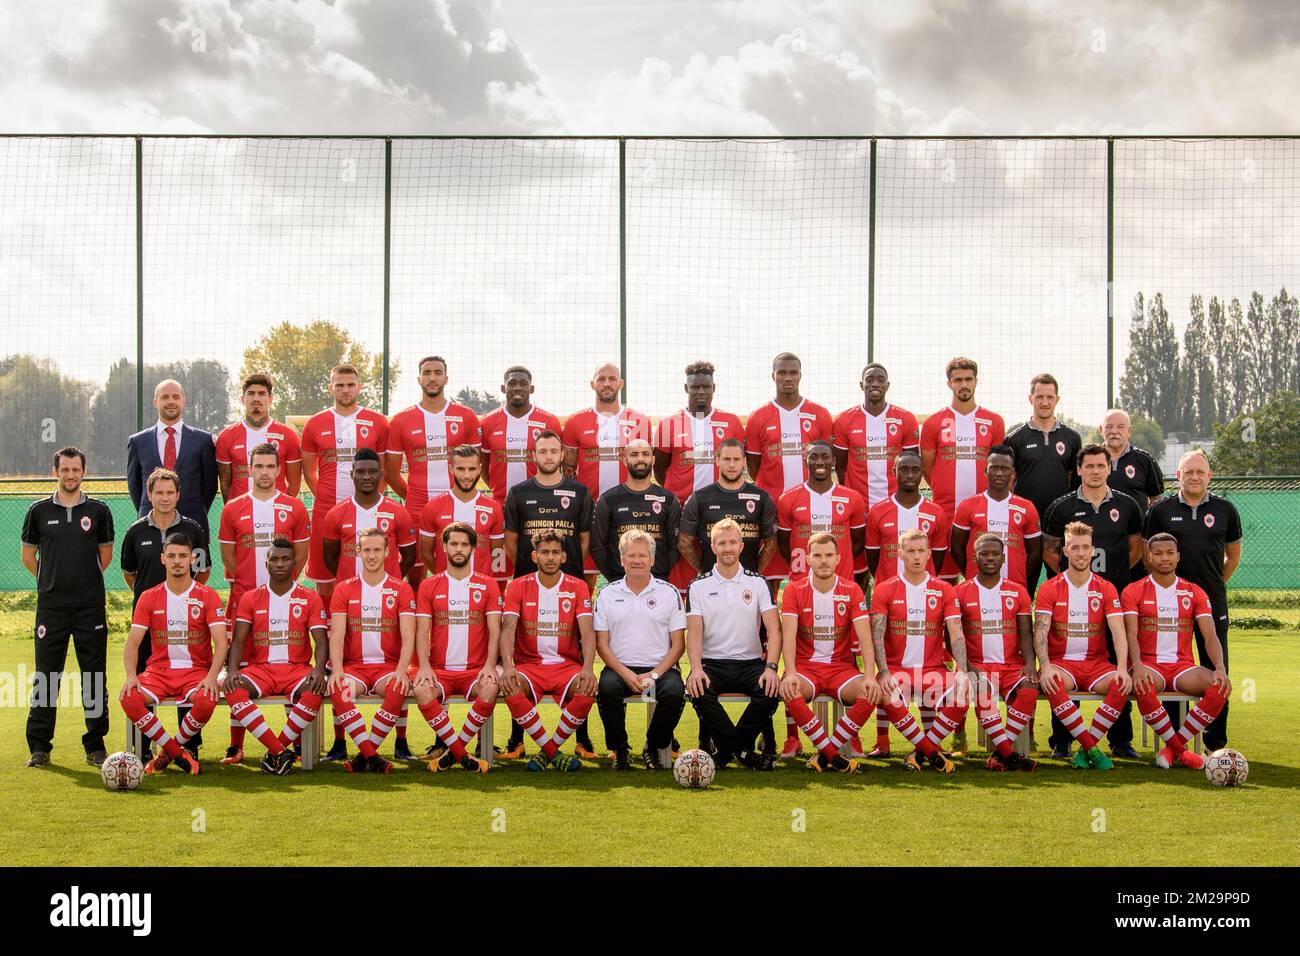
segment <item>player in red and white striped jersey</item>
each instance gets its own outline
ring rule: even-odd
[[[904,532],[915,529],[925,532],[931,549],[932,560],[941,562],[949,544],[949,519],[935,503],[922,497],[919,490],[922,477],[922,466],[919,454],[912,451],[901,452],[895,462],[897,489],[895,493],[868,511],[865,538],[865,546],[870,573],[877,584],[901,574],[903,565],[898,542]],[[937,575],[937,567],[930,567],[929,572]]]
[[[470,408],[449,400],[444,393],[448,382],[448,371],[445,359],[439,356],[427,356],[419,362],[418,380],[423,394],[420,402],[391,416],[388,438],[385,471],[388,486],[401,497],[408,512],[417,517],[429,500],[451,489],[450,453],[457,445],[467,444],[478,448],[481,443],[481,426],[477,415]],[[417,563],[406,576],[414,589],[425,574],[424,566]],[[405,462],[406,474],[401,471]]]
[[[557,416],[533,405],[531,399],[534,392],[533,378],[529,369],[523,366],[513,366],[505,371],[501,390],[505,398],[505,405],[487,414],[481,420],[482,437],[481,456],[492,496],[503,505],[511,487],[534,476],[537,469],[532,453],[538,433],[549,430],[561,435],[563,426]]]
[[[1125,588],[1121,596],[1135,693],[1144,719],[1166,744],[1156,758],[1155,766],[1168,770],[1177,761],[1192,769],[1203,769],[1204,757],[1189,750],[1187,744],[1216,718],[1230,696],[1231,688],[1221,644],[1215,630],[1213,612],[1206,591],[1176,575],[1179,558],[1178,540],[1171,534],[1161,532],[1147,540],[1144,563],[1152,573]],[[1178,730],[1173,728],[1169,714],[1156,696],[1163,690],[1199,696],[1201,701],[1191,707]],[[1196,632],[1214,670],[1196,664],[1191,653]]]
[[[1119,597],[1111,583],[1091,570],[1093,555],[1092,529],[1084,522],[1071,522],[1065,526],[1063,552],[1068,561],[1067,569],[1040,585],[1035,596],[1035,651],[1039,664],[1039,688],[1050,701],[1053,713],[1081,745],[1071,761],[1076,769],[1113,769],[1112,761],[1096,745],[1118,717],[1133,685],[1128,672],[1128,649]],[[1073,690],[1105,695],[1094,716],[1091,726],[1086,726],[1076,704],[1067,695]],[[1117,663],[1110,663],[1107,641],[1109,635]]]
[[[357,450],[368,448],[383,456],[387,446],[389,423],[381,413],[359,406],[360,376],[355,366],[344,363],[331,369],[329,388],[334,397],[334,405],[314,415],[305,425],[302,434],[303,478],[313,494],[312,531],[306,576],[314,583],[323,601],[328,601],[333,587],[333,578],[324,562],[321,530],[325,517],[335,505],[351,496],[356,489],[351,474]]]
[[[459,766],[485,774],[488,764],[467,754],[467,746],[492,715],[498,692],[496,665],[502,606],[500,592],[494,579],[473,569],[471,562],[479,538],[473,524],[455,521],[441,530],[441,551],[445,556],[445,569],[422,582],[417,598],[416,662],[411,673],[413,691],[421,713],[441,741],[428,768],[435,772]],[[443,703],[450,695],[475,699],[459,733],[454,729]]]
[[[407,672],[414,657],[415,617],[415,597],[408,583],[385,572],[388,544],[385,532],[373,527],[360,532],[358,550],[361,562],[360,575],[338,583],[331,598],[329,691],[334,712],[360,753],[345,765],[350,772],[390,773],[391,763],[378,755],[378,748],[396,723],[397,715],[411,687]],[[385,698],[372,719],[371,732],[367,734],[364,718],[354,704],[355,696],[380,693]]]
[[[964,575],[969,575],[973,557],[970,553],[970,543],[986,532],[998,535],[1007,547],[1001,575],[1028,587],[1027,567],[1040,567],[1043,540],[1036,507],[1027,499],[1011,492],[1015,474],[1013,449],[1003,444],[991,448],[986,462],[987,490],[964,500],[958,506],[953,519],[951,538],[951,550],[959,570]]]
[[[654,472],[656,481],[677,496],[683,506],[693,493],[718,481],[717,450],[722,442],[730,439],[745,440],[744,427],[737,415],[713,408],[715,387],[713,363],[698,360],[685,368],[687,404],[685,408],[660,420],[656,428],[654,446]],[[675,563],[668,580],[684,593],[697,572],[683,556]]]
[[[541,746],[541,753],[529,759],[528,770],[540,772],[553,767],[571,772],[581,769],[579,758],[560,755],[559,748],[585,719],[595,701],[597,682],[594,670],[596,647],[591,600],[585,581],[560,571],[565,558],[564,533],[553,529],[534,532],[532,557],[539,570],[513,580],[506,590],[500,640],[501,670],[498,681],[514,720]],[[549,694],[562,708],[556,730],[548,735],[534,705]]]
[[[983,492],[987,485],[984,463],[990,447],[1004,443],[1005,427],[1001,416],[976,404],[977,364],[969,358],[956,357],[946,367],[947,383],[952,393],[952,403],[926,418],[921,430],[920,445],[925,474],[932,491],[934,501],[951,521],[958,504],[973,495]],[[957,567],[950,552],[940,569],[940,576],[948,580],[956,580]]]
[[[574,413],[566,419],[562,434],[565,457],[565,471],[587,486],[594,506],[601,493],[626,481],[628,476],[623,450],[630,441],[639,438],[651,443],[653,438],[650,420],[646,415],[621,405],[620,396],[624,383],[618,366],[610,362],[597,367],[590,384],[596,398],[593,406]],[[589,590],[594,590],[599,570],[589,554],[584,557],[584,573]]]
[[[861,590],[852,579],[835,574],[841,555],[834,535],[819,531],[808,540],[809,575],[790,579],[783,592],[781,605],[782,649],[785,665],[780,690],[788,712],[817,750],[807,765],[814,771],[856,772],[858,762],[844,757],[840,750],[854,737],[881,699],[881,687],[873,677],[860,671],[851,648],[867,640],[867,606]],[[830,735],[807,703],[821,695],[833,695],[847,708]]]
[[[286,775],[294,764],[293,748],[305,728],[317,717],[326,687],[325,666],[328,658],[326,613],[319,594],[297,583],[293,575],[294,554],[292,541],[278,536],[266,552],[268,583],[243,595],[233,623],[234,635],[227,658],[223,690],[232,715],[268,749],[260,768],[265,774]],[[295,702],[289,708],[284,730],[278,736],[271,730],[254,699],[266,696],[287,696]]]
[[[167,575],[166,581],[144,592],[136,603],[124,652],[124,679],[119,701],[127,718],[161,750],[145,767],[146,774],[161,773],[173,759],[186,773],[197,774],[201,771],[198,759],[181,748],[202,729],[217,705],[219,689],[217,678],[226,656],[227,642],[225,615],[217,593],[191,578],[192,545],[185,535],[175,531],[166,538],[162,555]],[[193,703],[181,721],[176,739],[168,735],[156,715],[147,708],[167,698]],[[152,650],[144,672],[137,674],[140,644],[148,633]]]
[[[249,491],[249,469],[253,449],[264,443],[275,447],[280,463],[276,487],[290,496],[297,497],[300,489],[302,469],[302,456],[299,436],[291,426],[274,420],[269,416],[272,399],[272,382],[269,376],[255,373],[244,380],[241,393],[241,401],[245,408],[245,420],[228,425],[216,437],[215,452],[222,502],[229,502]]]
[[[977,573],[955,587],[965,635],[967,660],[971,670],[977,716],[995,750],[986,763],[987,769],[998,771],[1013,769],[1034,771],[1036,762],[1019,754],[1013,745],[1032,717],[1038,696],[1033,653],[1031,596],[1023,585],[1002,575],[1006,548],[999,534],[985,532],[975,540],[973,562]],[[1005,726],[997,705],[999,698],[1006,702],[1007,714]]]
[[[841,483],[863,495],[870,508],[888,499],[897,489],[894,462],[902,450],[919,450],[919,427],[913,413],[885,401],[890,382],[887,371],[880,363],[870,363],[863,369],[860,384],[864,397],[863,402],[840,413],[834,420],[833,432],[837,471]]]
[[[418,517],[421,562],[433,573],[440,573],[447,568],[446,555],[440,545],[443,531],[453,523],[466,523],[475,530],[477,543],[473,558],[473,571],[496,578],[499,584],[505,578],[504,515],[501,503],[493,497],[478,490],[481,469],[479,452],[471,446],[461,445],[452,451],[453,489],[429,502]]]
[[[808,478],[805,457],[810,442],[832,439],[833,422],[829,412],[822,406],[803,398],[800,393],[801,363],[797,356],[785,351],[773,359],[772,378],[776,386],[776,398],[750,414],[746,424],[746,450],[750,477],[777,502],[786,491],[798,486]],[[790,572],[786,560],[777,553],[763,571],[775,599],[779,581]]]
[[[809,477],[807,481],[785,492],[777,505],[778,530],[777,535],[778,551],[787,560],[792,579],[805,576],[809,570],[807,553],[808,543],[812,535],[819,532],[829,533],[836,541],[840,556],[836,571],[839,576],[852,579],[855,566],[865,546],[866,502],[859,493],[834,482],[834,454],[830,441],[818,440],[809,444],[806,455]]]
[[[876,585],[871,602],[871,631],[875,662],[884,699],[881,705],[891,722],[916,749],[903,760],[905,769],[918,772],[925,764],[944,773],[953,773],[956,767],[941,750],[942,742],[962,720],[972,696],[961,619],[953,587],[930,573],[931,551],[926,532],[913,528],[899,537],[903,568],[900,574]],[[908,709],[911,700],[920,704],[922,719],[920,727]],[[949,671],[945,665],[945,651],[955,660],[956,671]]]
[[[414,519],[400,503],[379,493],[382,479],[378,454],[369,448],[357,451],[352,471],[355,488],[352,495],[336,504],[327,515],[321,533],[324,562],[335,583],[359,575],[358,549],[360,533],[369,528],[379,528],[390,540],[386,571],[396,577],[406,577],[418,558],[416,525]]]

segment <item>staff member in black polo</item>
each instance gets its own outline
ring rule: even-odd
[[[717,521],[730,517],[740,526],[743,540],[740,562],[745,569],[762,575],[776,550],[776,506],[771,496],[748,479],[744,445],[738,439],[728,439],[719,444],[715,456],[719,470],[719,480],[691,494],[683,508],[678,541],[678,551],[696,570],[707,574],[716,560],[710,545],[709,532]]]
[[[765,771],[774,770],[774,756],[754,751],[756,737],[769,723],[780,701],[778,667],[781,649],[779,616],[764,578],[741,567],[739,560],[742,544],[740,529],[734,520],[724,519],[714,524],[710,531],[711,547],[717,558],[712,571],[690,583],[686,642],[690,671],[685,690],[697,712],[703,734],[716,744],[715,763],[721,769],[732,759],[751,769]],[[740,693],[751,698],[738,723],[733,724],[718,697],[724,693]],[[769,637],[766,655],[761,633],[765,626]]]
[[[1050,505],[1042,520],[1044,560],[1054,575],[1062,570],[1061,549],[1065,526],[1074,521],[1081,521],[1092,528],[1094,553],[1091,570],[1108,580],[1119,593],[1131,582],[1130,570],[1140,557],[1142,546],[1142,514],[1137,502],[1130,496],[1107,486],[1107,477],[1110,471],[1110,456],[1105,446],[1091,443],[1080,450],[1077,461],[1080,486],[1076,491],[1062,496]],[[1112,755],[1137,760],[1140,756],[1132,746],[1133,730],[1131,700],[1127,702],[1107,734]],[[1053,716],[1051,743],[1054,757],[1069,757],[1071,736],[1063,725]]]
[[[106,689],[107,628],[103,572],[112,560],[114,529],[111,511],[104,502],[87,497],[80,488],[85,471],[85,455],[77,447],[67,446],[55,453],[53,471],[59,486],[51,497],[34,503],[27,512],[21,536],[21,562],[39,580],[35,627],[35,671],[26,735],[30,756],[27,767],[43,767],[50,762],[56,719],[58,694],[71,636],[81,674],[86,731],[82,738],[88,764],[100,766],[106,757],[104,741],[109,729]]]
[[[1161,499],[1152,506],[1146,517],[1143,537],[1148,538],[1160,532],[1172,534],[1179,542],[1178,576],[1201,587],[1209,597],[1217,635],[1223,650],[1224,669],[1228,669],[1228,646],[1229,614],[1225,586],[1240,563],[1243,533],[1238,509],[1229,501],[1208,491],[1213,474],[1203,451],[1195,450],[1182,455],[1177,472],[1180,488],[1177,495]],[[1218,717],[1205,728],[1202,735],[1204,744],[1210,751],[1227,746],[1227,706],[1226,702]],[[1199,659],[1204,664],[1208,660],[1202,638],[1197,631],[1196,638]]]
[[[1009,434],[1003,443],[1013,449],[1015,474],[1014,492],[1032,502],[1041,518],[1055,500],[1078,486],[1077,457],[1083,443],[1078,432],[1060,422],[1054,414],[1060,398],[1058,381],[1050,373],[1042,373],[1032,378],[1029,399],[1033,412],[1032,417]],[[1034,593],[1039,579],[1042,565],[1041,555],[1030,555],[1026,566],[1027,585],[1030,595]]]
[[[159,467],[150,474],[146,482],[146,493],[152,509],[128,527],[119,550],[119,565],[126,583],[133,593],[133,608],[144,592],[166,580],[166,569],[162,562],[163,542],[170,533],[181,533],[189,542],[192,555],[191,570],[193,579],[205,584],[210,574],[209,540],[206,530],[196,521],[179,513],[177,507],[180,496],[179,479],[175,472]],[[150,635],[146,632],[140,646],[137,671],[143,673],[152,650]],[[183,745],[195,755],[202,742],[201,735],[197,734]],[[177,710],[178,723],[189,711],[188,706]],[[150,752],[149,741],[145,737],[145,752]]]
[[[1149,453],[1130,444],[1131,424],[1129,415],[1121,409],[1112,409],[1104,416],[1100,431],[1112,461],[1106,483],[1113,489],[1124,492],[1135,499],[1145,517],[1152,501],[1163,494],[1164,479],[1159,465]]]
[[[596,503],[593,516],[589,552],[608,583],[618,580],[625,575],[617,549],[624,533],[634,528],[644,531],[654,539],[656,546],[652,575],[666,581],[677,560],[677,542],[682,507],[675,494],[651,482],[655,453],[647,441],[638,438],[628,442],[623,451],[629,477],[627,481],[604,492]]]

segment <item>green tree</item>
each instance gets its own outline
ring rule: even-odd
[[[1151,299],[1149,308],[1152,371],[1151,380],[1154,390],[1148,410],[1143,411],[1160,424],[1165,432],[1185,429],[1184,415],[1182,366],[1178,340],[1164,303],[1162,293],[1156,293]]]
[[[1300,395],[1291,390],[1278,390],[1256,409],[1240,414],[1230,421],[1215,428],[1216,443],[1211,455],[1212,466],[1216,472],[1227,475],[1300,475]]]
[[[1209,346],[1206,320],[1202,297],[1194,294],[1190,304],[1191,319],[1184,334],[1183,408],[1184,428],[1194,436],[1210,436],[1216,420],[1216,411],[1213,356]]]
[[[1210,301],[1207,313],[1207,337],[1212,355],[1213,369],[1212,379],[1213,387],[1212,392],[1214,401],[1212,420],[1216,424],[1227,420],[1233,414],[1230,410],[1238,407],[1233,394],[1234,368],[1238,353],[1236,344],[1231,337],[1227,313],[1221,300],[1215,295]],[[1208,430],[1202,434],[1211,434]]]
[[[273,327],[256,343],[245,351],[239,379],[258,372],[270,375],[274,384],[274,416],[282,421],[291,415],[310,415],[331,404],[333,400],[328,390],[328,372],[334,365],[344,362],[355,364],[362,376],[361,404],[373,409],[383,408],[383,356],[372,354],[344,330],[329,321],[318,320],[303,327],[286,322]],[[398,362],[390,363],[390,389],[396,385],[399,369]]]
[[[481,416],[498,408],[503,403],[486,390],[480,390],[470,386],[464,386],[454,395],[453,400],[473,410],[477,415]]]
[[[88,447],[91,427],[89,410],[95,384],[63,375],[54,361],[29,355],[13,355],[0,360],[0,390],[12,397],[9,407],[0,419],[0,473],[11,475],[49,475],[53,453],[60,447],[71,444],[88,453],[87,472],[96,476],[107,473],[91,455]]]
[[[154,386],[161,381],[172,377],[182,383],[186,391],[186,407],[183,417],[188,425],[216,433],[231,420],[231,392],[229,372],[225,364],[209,359],[146,366],[144,372],[144,426],[151,424],[156,416],[151,404]],[[136,365],[124,357],[112,366],[105,386],[94,397],[90,410],[92,427],[90,456],[95,460],[97,473],[119,475],[125,472],[127,439],[137,428]]]
[[[1120,405],[1131,414],[1139,413],[1148,414],[1152,411],[1150,402],[1155,393],[1153,360],[1149,322],[1146,315],[1143,293],[1139,291],[1135,296],[1130,318],[1129,335],[1129,348],[1120,382]]]

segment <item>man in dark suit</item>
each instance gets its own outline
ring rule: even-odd
[[[196,521],[209,534],[208,512],[219,488],[214,441],[210,433],[184,424],[181,417],[185,406],[185,394],[180,382],[170,379],[160,382],[155,389],[153,403],[159,417],[155,424],[131,436],[128,440],[127,482],[132,501],[141,517],[150,512],[151,504],[145,490],[148,477],[155,468],[162,467],[176,472],[179,477],[182,494],[177,506],[179,513]]]

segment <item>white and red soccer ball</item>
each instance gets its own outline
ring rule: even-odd
[[[137,789],[142,779],[144,770],[142,762],[134,753],[119,751],[108,756],[101,766],[101,777],[107,791],[125,791]]]
[[[1224,748],[1213,752],[1206,757],[1204,768],[1205,775],[1211,784],[1222,787],[1234,787],[1243,785],[1248,778],[1249,766],[1245,757],[1238,751]]]
[[[685,789],[700,789],[708,787],[714,779],[716,767],[712,756],[702,749],[693,749],[682,752],[673,764],[674,779]]]

